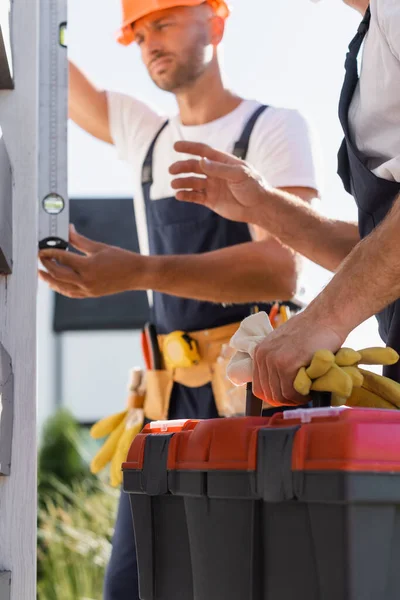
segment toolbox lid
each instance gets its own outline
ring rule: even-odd
[[[143,428],[142,432],[135,436],[130,448],[126,461],[122,465],[122,470],[142,470],[144,463],[145,447],[147,436],[158,435],[174,434],[181,431],[191,430],[197,425],[198,421],[196,420],[180,419],[182,420],[158,421],[154,421],[149,423]]]
[[[157,433],[174,433],[182,430],[190,421],[189,419],[182,419],[178,420],[173,420],[169,421],[167,420],[150,422],[146,427],[152,434]]]
[[[170,443],[167,467],[169,471],[180,470],[208,471],[212,470],[235,471],[256,471],[257,443],[257,433],[260,428],[268,425],[270,419],[259,417],[235,417],[229,418],[200,421],[195,428],[183,430],[175,435]]]
[[[282,444],[282,436],[273,436],[273,430],[292,430],[291,470],[295,471],[400,472],[400,411],[354,408],[348,409],[322,408],[291,411],[275,414],[272,418],[246,417],[194,421],[190,420],[154,422],[146,426],[141,434],[137,435],[132,444],[123,469],[143,469],[146,439],[153,436],[170,434],[167,464],[167,471],[256,471],[261,458],[258,454],[263,446],[258,443],[261,429],[263,437],[268,436],[268,453],[273,452],[278,460],[274,444]]]
[[[352,408],[348,409],[323,408],[306,411],[291,411],[283,415],[277,415],[272,420],[271,425],[277,427],[282,426],[301,425],[294,439],[292,458],[292,471],[335,471],[358,472],[400,472],[400,411],[373,409]]]
[[[168,470],[192,471],[255,471],[257,467],[259,447],[258,441],[261,428],[264,436],[271,430],[296,428],[293,438],[291,467],[293,471],[396,472],[400,472],[400,411],[354,408],[350,409],[322,408],[291,411],[276,414],[271,419],[250,417],[211,420],[199,422],[196,427],[186,427],[172,437],[169,449],[167,466]],[[272,433],[268,448],[270,453],[273,442]],[[283,443],[275,435],[277,445]]]

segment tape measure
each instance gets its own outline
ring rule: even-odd
[[[67,143],[68,99],[68,68],[66,44],[67,10],[67,0],[40,0],[39,60],[39,158],[38,162],[39,216],[39,248],[57,248],[66,249],[68,245],[68,233],[69,221]]]
[[[165,336],[162,347],[163,355],[167,368],[187,368],[197,364],[200,362],[200,357],[197,342],[186,333],[182,331],[175,331]]]

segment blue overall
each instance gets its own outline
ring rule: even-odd
[[[150,193],[153,180],[153,156],[156,142],[168,123],[164,123],[151,144],[143,165],[142,174],[142,186],[146,212],[150,255],[180,255],[207,252],[251,241],[248,225],[224,219],[203,206],[178,201],[173,197],[151,200]],[[153,295],[152,320],[159,334],[166,334],[176,330],[193,331],[218,327],[240,321],[250,314],[250,305],[244,304],[225,305],[182,298],[156,292]],[[136,555],[129,496],[122,493],[116,522],[112,554],[105,580],[105,600],[139,600]],[[197,388],[189,388],[176,383],[172,391],[169,413],[169,419],[190,418],[214,418],[218,416],[210,384]],[[246,158],[251,134],[259,116],[266,110],[267,106],[260,106],[250,118],[232,152],[241,159]],[[260,305],[261,309],[269,311],[271,305]]]
[[[344,131],[345,137],[338,156],[338,171],[347,192],[352,194],[357,204],[359,219],[359,229],[361,237],[366,237],[386,216],[400,192],[400,183],[386,180],[378,177],[368,169],[353,142],[350,135],[348,115],[351,102],[359,80],[357,58],[364,39],[368,31],[371,17],[369,7],[355,37],[350,44],[345,65],[346,73],[339,106],[339,116]],[[400,353],[400,301],[398,300],[377,315],[380,335],[385,343]],[[400,383],[400,365],[395,365],[384,368],[384,374]]]

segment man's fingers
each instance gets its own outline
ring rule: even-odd
[[[42,280],[49,285],[52,290],[62,295],[72,298],[82,299],[86,296],[82,292],[78,287],[71,284],[60,282],[55,279],[48,273],[39,269],[39,275]]]
[[[283,396],[288,404],[286,405],[290,405],[297,406],[307,404],[307,398],[299,394],[295,391],[293,386],[294,380],[291,383],[288,378],[283,378],[285,379],[281,379],[281,387]]]
[[[174,144],[174,149],[178,152],[207,158],[211,160],[218,161],[228,164],[242,164],[242,161],[231,154],[215,150],[206,144],[196,142],[180,141]]]
[[[258,370],[256,362],[254,360],[253,365],[253,370],[252,387],[252,391],[255,396],[263,400],[267,400],[268,399],[264,397],[263,391],[261,387],[259,376],[259,370]]]
[[[188,190],[193,190],[203,192],[206,188],[207,183],[207,179],[203,177],[202,178],[198,177],[180,177],[171,181],[171,185],[173,189]]]
[[[80,280],[78,273],[70,268],[58,264],[53,260],[47,259],[42,257],[40,260],[43,266],[45,267],[52,277],[59,281],[76,284],[78,284]]]
[[[258,397],[267,402],[272,404],[271,399],[272,401],[272,395],[271,390],[269,386],[268,373],[265,366],[266,365],[262,365],[255,355],[253,363],[253,393]]]
[[[185,173],[192,173],[204,175],[200,165],[200,160],[196,159],[192,159],[184,161],[178,161],[172,164],[169,169],[170,174],[175,175],[179,175]]]
[[[217,161],[212,161],[204,157],[200,162],[200,166],[203,173],[211,177],[216,177],[227,181],[233,183],[239,183],[245,180],[247,176],[241,164],[237,165],[224,164],[224,163]]]
[[[280,405],[285,404],[285,399],[282,397],[280,381],[278,374],[275,369],[269,369],[268,374],[268,386],[270,390],[270,400],[276,405]]]
[[[281,406],[280,397],[280,390],[279,379],[274,378],[274,373],[271,374],[267,364],[265,351],[260,350],[256,350],[253,363],[254,365],[253,374],[253,378],[254,393],[272,406],[278,407]]]
[[[84,254],[88,255],[93,254],[100,251],[104,246],[104,244],[94,241],[80,234],[78,234],[74,226],[70,224],[69,235],[69,240],[71,245],[78,250]]]
[[[279,371],[277,371],[277,375],[280,394],[279,405],[289,406],[296,406],[300,403],[296,401],[297,395],[293,387],[285,388],[284,383],[288,379],[280,377]],[[304,396],[301,400],[300,404],[305,404]]]
[[[46,249],[39,252],[39,256],[40,260],[51,260],[56,261],[64,266],[79,272],[79,268],[85,263],[86,258],[74,253],[68,252],[64,250],[50,249]]]
[[[206,195],[200,192],[196,191],[181,190],[177,192],[175,196],[177,200],[181,201],[194,203],[203,205],[207,206],[207,199]]]
[[[210,160],[204,157],[200,160],[190,160],[177,162],[170,166],[169,171],[172,175],[179,175],[187,173],[202,175],[207,175],[235,183],[239,183],[245,180],[247,176],[242,164],[226,164],[220,161]]]
[[[54,285],[56,285],[56,282],[54,278],[48,273],[40,269],[39,269],[38,273],[41,279],[45,282],[51,287]]]

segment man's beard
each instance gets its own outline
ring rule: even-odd
[[[175,92],[186,87],[196,81],[203,71],[203,69],[194,69],[192,65],[179,63],[173,68],[170,71],[156,75],[150,75],[156,86],[164,91]]]
[[[184,54],[186,58],[185,62],[177,62],[167,65],[165,72],[154,75],[149,71],[150,76],[156,86],[165,91],[172,92],[176,92],[189,86],[199,78],[203,73],[205,69],[204,54],[204,43],[200,40],[188,50]],[[161,52],[158,58],[164,56]]]

